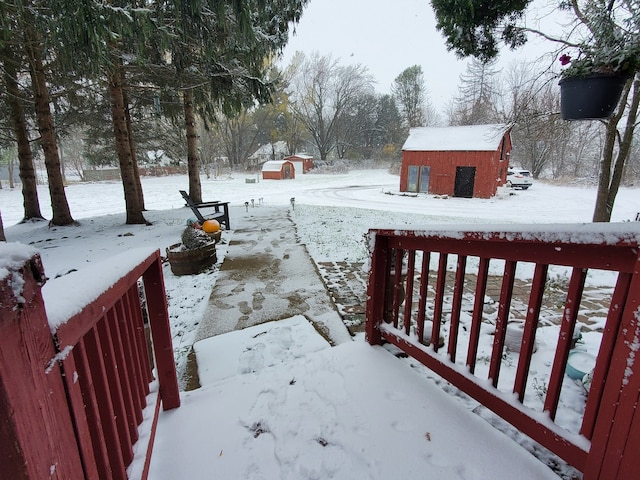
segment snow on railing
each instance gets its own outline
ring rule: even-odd
[[[640,414],[635,414],[640,390],[640,374],[632,369],[639,343],[640,292],[639,225],[629,223],[621,224],[559,225],[473,230],[445,228],[426,231],[400,230],[370,230],[369,235],[372,254],[367,306],[367,338],[371,345],[389,341],[585,474],[584,478],[634,478],[640,470],[640,462],[631,445],[640,434]],[[596,366],[576,382],[565,375],[570,354],[581,349],[591,350]],[[596,289],[590,284],[608,283],[609,287]],[[580,340],[580,327],[587,340]]]
[[[150,403],[156,405],[149,435],[145,435],[146,446],[136,445],[136,455],[150,457],[159,405],[166,410],[180,406],[180,401],[171,340],[160,253],[156,250],[129,252],[84,270],[50,281],[43,289],[46,279],[38,254],[27,250],[21,265],[10,265],[11,271],[1,279],[0,370],[3,387],[0,399],[10,407],[1,418],[3,424],[12,425],[6,437],[0,435],[2,452],[17,448],[15,454],[2,459],[10,478],[67,478],[127,478],[127,468],[133,459],[133,450],[150,392],[150,382],[156,383]],[[0,244],[0,256],[18,247]]]

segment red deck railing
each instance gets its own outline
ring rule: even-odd
[[[7,478],[126,479],[128,467],[133,459],[133,446],[138,439],[138,428],[143,419],[142,413],[150,397],[150,382],[157,382],[155,409],[145,446],[136,446],[145,458],[142,476],[146,477],[159,405],[165,410],[178,407],[180,402],[165,295],[160,254],[156,252],[110,259],[111,264],[124,263],[112,273],[113,281],[91,298],[83,298],[88,277],[67,276],[50,282],[53,292],[47,292],[49,319],[46,314],[41,288],[46,279],[37,253],[0,281],[0,402],[4,407],[1,414],[0,444],[3,455],[3,475],[8,474]],[[75,288],[80,294],[76,300],[86,301],[79,304],[54,297],[72,295]],[[107,270],[104,265],[86,273],[100,279]],[[56,312],[56,302],[65,304],[63,313]],[[145,323],[149,325],[150,335],[146,334]],[[22,279],[16,284],[16,275]]]
[[[638,245],[640,229],[628,223],[625,232],[620,232],[620,226],[599,224],[531,229],[524,231],[431,231],[371,230],[372,265],[369,280],[367,310],[367,339],[371,344],[392,343],[582,472],[585,479],[637,479],[640,463],[637,450],[640,440],[640,414],[637,407],[640,394],[640,366],[633,368],[640,344],[640,255]],[[606,322],[579,432],[568,431],[555,422],[575,327],[588,273],[593,269],[614,272],[616,281],[606,308]],[[541,390],[543,399],[538,409],[524,402],[525,394],[532,389],[530,369],[541,315],[548,303],[550,270],[570,270],[558,319],[558,335],[547,383]],[[517,268],[528,268],[532,272],[531,279],[517,288],[517,295],[524,298],[522,338],[513,378],[500,378],[506,357],[505,343],[515,290]],[[488,283],[499,281],[495,316],[490,319],[484,312]],[[479,359],[479,346],[488,327],[494,329],[488,358]],[[501,271],[496,277],[490,274],[497,269]]]

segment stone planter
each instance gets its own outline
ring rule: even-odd
[[[559,83],[561,90],[561,115],[564,120],[580,120],[608,118],[612,115],[619,101],[627,76],[621,75],[594,74],[586,77],[571,77],[563,78]]]
[[[172,245],[165,250],[170,264],[171,270],[176,276],[185,275],[196,274],[215,263],[217,259],[215,243],[212,243],[199,248],[189,250],[181,249],[182,244],[176,244]]]

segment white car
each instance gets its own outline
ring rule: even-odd
[[[532,186],[533,183],[532,178],[530,171],[523,169],[519,169],[509,168],[507,174],[507,178],[506,183],[508,187],[517,188],[525,190]]]

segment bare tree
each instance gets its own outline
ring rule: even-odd
[[[66,169],[82,180],[84,180],[84,171],[86,166],[83,154],[85,143],[84,130],[74,125],[64,137],[60,139],[59,146],[61,156],[61,160]]]
[[[337,131],[341,119],[353,112],[358,101],[364,93],[369,93],[373,91],[373,80],[366,67],[358,65],[341,66],[338,61],[329,56],[323,56],[315,53],[309,58],[304,60],[292,81],[290,92],[291,103],[294,114],[309,132],[319,153],[321,160],[326,160],[329,153],[336,145],[336,141],[339,137]]]

